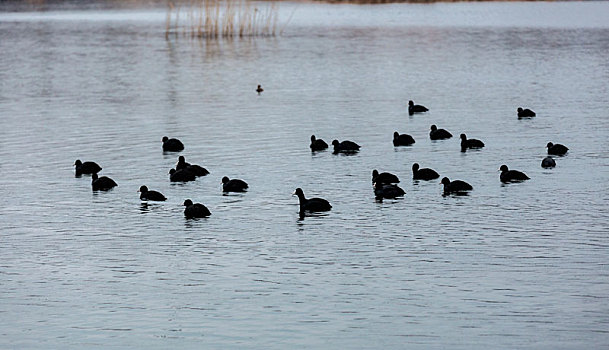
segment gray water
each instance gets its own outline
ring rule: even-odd
[[[208,41],[165,35],[165,8],[48,7],[17,12],[7,3],[0,4],[0,197],[0,349],[203,349],[356,349],[597,349],[609,347],[609,109],[609,2],[528,3],[512,2],[366,6],[280,3],[280,36]],[[161,152],[161,138],[165,135],[183,140],[186,160],[206,167],[212,174],[187,184],[170,184],[167,173],[179,156]],[[412,162],[474,185],[470,196],[444,196],[438,181],[412,182]],[[91,192],[90,177],[74,178],[74,160],[95,160],[120,186],[109,192]],[[371,185],[371,169],[396,173],[406,194],[404,199],[375,201]],[[311,133],[328,141],[350,139],[363,146],[358,155],[337,156],[328,151],[312,154],[308,147]],[[324,197],[333,204],[332,212],[299,220],[297,198],[290,195],[299,186],[308,197]],[[458,138],[433,142],[427,137],[430,124],[485,141],[485,149],[460,153]],[[539,167],[548,141],[567,145],[571,150],[549,171]],[[181,203],[187,198],[206,204],[213,214],[207,219],[185,220]],[[501,164],[526,172],[532,180],[502,186],[497,169]],[[223,175],[248,181],[250,192],[222,196],[220,180]],[[142,184],[166,194],[168,202],[142,204],[136,191]],[[392,132],[409,133],[417,140],[413,147],[392,147]],[[408,117],[406,108],[409,98],[430,108],[430,113]],[[519,105],[537,111],[537,117],[526,121],[515,118]],[[266,89],[259,97],[254,91],[259,83]]]

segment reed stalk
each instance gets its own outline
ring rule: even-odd
[[[169,0],[166,21],[166,38],[171,34],[177,35],[181,32],[183,36],[189,35],[194,38],[220,38],[266,36],[275,36],[277,31],[278,15],[278,9],[275,2],[259,3],[257,7],[252,6],[250,0],[189,0],[187,1],[177,1],[177,5]],[[181,15],[186,19],[180,22]]]

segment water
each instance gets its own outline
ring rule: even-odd
[[[295,348],[599,349],[609,347],[608,191],[609,175],[609,120],[608,103],[609,2],[552,2],[365,6],[281,3],[281,37],[202,41],[182,37],[165,39],[164,7],[132,8],[62,6],[17,12],[6,2],[0,17],[0,166],[2,170],[0,218],[0,349],[156,348],[286,349]],[[167,175],[178,154],[162,154],[160,140],[165,135],[183,140],[186,160],[206,167],[212,174],[190,184],[170,184]],[[442,197],[438,181],[413,183],[410,178],[412,162],[474,185],[474,191],[467,197]],[[120,186],[107,193],[91,193],[90,177],[74,178],[72,165],[76,159],[97,161]],[[375,202],[371,186],[371,169],[396,173],[407,193],[404,199]],[[327,151],[311,155],[308,146],[311,133],[328,141],[350,139],[363,146],[356,156],[336,156]],[[308,197],[319,196],[332,202],[332,212],[299,220],[297,199],[290,194],[300,186]],[[434,142],[427,139],[430,124],[485,141],[484,150],[460,153],[458,138]],[[549,140],[571,148],[553,170],[539,167]],[[202,220],[184,220],[181,203],[188,197],[209,207],[213,216]],[[252,190],[243,195],[221,196],[220,179],[224,175],[248,181]],[[498,168],[502,164],[526,172],[532,179],[520,184],[500,185]],[[168,196],[168,202],[142,205],[136,191],[143,184]],[[394,148],[391,143],[393,131],[414,135],[415,146]],[[430,108],[430,113],[410,117],[405,110],[409,98]],[[537,111],[537,118],[518,121],[515,108],[522,106]],[[260,97],[253,91],[259,83],[266,89]]]

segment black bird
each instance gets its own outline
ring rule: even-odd
[[[354,142],[347,140],[340,142],[337,140],[333,140],[332,144],[334,148],[334,154],[341,153],[351,153],[358,152],[360,148],[360,146]]]
[[[453,136],[451,133],[444,129],[437,129],[437,125],[431,125],[431,130],[429,134],[431,140],[449,139]]]
[[[421,105],[415,105],[413,101],[411,100],[410,99],[408,109],[409,115],[413,115],[414,113],[418,113],[427,112],[428,110],[429,109]]]
[[[405,196],[405,191],[397,185],[393,184],[375,183],[374,188],[375,197],[377,200],[388,199],[393,199],[399,197]]]
[[[529,109],[524,109],[518,106],[517,111],[518,118],[522,118],[535,117],[536,115],[536,113]]]
[[[561,144],[553,144],[552,142],[548,142],[546,147],[548,148],[548,154],[553,155],[563,155],[567,153],[569,149],[565,146]]]
[[[257,85],[256,93],[257,92],[260,96],[261,92],[262,92],[264,91],[262,87],[260,86],[262,85]]]
[[[102,170],[102,169],[97,163],[90,161],[81,162],[81,160],[77,159],[74,164],[75,168],[75,176],[79,176],[83,174],[95,174]]]
[[[407,146],[411,145],[415,143],[415,141],[411,135],[405,134],[400,134],[396,131],[393,135],[393,145],[396,146]]]
[[[552,168],[556,166],[556,162],[555,161],[552,157],[548,156],[542,160],[541,165],[544,168]]]
[[[194,218],[202,218],[210,216],[211,214],[207,207],[202,204],[198,203],[193,204],[193,203],[190,199],[186,199],[183,204],[186,207],[184,211],[184,214],[187,219]]]
[[[518,182],[530,179],[527,175],[522,172],[515,170],[509,170],[507,166],[502,164],[499,170],[501,171],[500,177],[500,181],[504,183],[513,182]]]
[[[116,186],[118,186],[116,182],[110,178],[105,176],[99,177],[98,176],[96,173],[92,174],[92,187],[93,191],[106,191],[111,189]]]
[[[306,199],[303,192],[302,188],[297,188],[293,194],[298,196],[300,208],[299,212],[302,216],[306,212],[318,212],[327,211],[331,210],[332,206],[327,200],[320,198],[312,198]]]
[[[466,192],[472,190],[473,188],[471,185],[463,181],[459,180],[455,180],[451,182],[448,177],[444,177],[441,182],[444,186],[444,194],[456,193],[457,194]]]
[[[372,172],[372,183],[385,184],[398,183],[400,182],[399,178],[395,175],[387,172],[379,173],[375,168]]]
[[[432,169],[428,168],[419,168],[419,164],[417,163],[412,164],[413,178],[415,180],[432,180],[438,178],[440,176],[437,172]]]
[[[176,165],[175,170],[180,170],[188,168],[191,164],[185,161],[185,157],[183,156],[179,156],[178,159],[178,161]]]
[[[475,139],[467,139],[466,135],[465,134],[461,134],[460,136],[461,140],[461,149],[464,153],[469,147],[469,149],[473,149],[482,148],[485,146],[483,142],[479,140]]]
[[[184,146],[182,142],[180,140],[173,138],[169,139],[166,135],[162,138],[163,146],[163,151],[168,152],[178,152],[184,150]]]
[[[316,139],[315,135],[311,135],[311,142],[310,147],[312,151],[319,151],[324,150],[328,148],[328,145],[324,140],[320,139]]]
[[[208,170],[198,165],[186,162],[184,156],[179,156],[178,161],[176,165],[176,170],[181,170],[185,169],[192,173],[197,177],[201,176],[205,176],[209,174]]]
[[[226,176],[222,177],[223,192],[244,192],[248,189],[248,185],[245,181],[238,179],[230,179]]]
[[[191,172],[187,169],[183,169],[179,170],[171,169],[169,172],[171,182],[183,182],[194,181],[196,177],[194,173]]]
[[[153,190],[149,190],[146,186],[141,186],[138,192],[140,192],[140,199],[146,201],[148,200],[153,201],[164,201],[167,199],[164,195],[159,192]]]

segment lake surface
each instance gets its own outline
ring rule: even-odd
[[[0,349],[298,349],[599,349],[609,347],[609,21],[609,2],[477,3],[368,6],[280,3],[279,36],[226,40],[199,40],[181,36],[165,38],[165,7],[117,8],[104,3],[82,9],[75,5],[46,6],[43,11],[0,3],[0,196]],[[415,161],[448,177],[467,181],[475,187],[469,196],[443,196],[439,181],[412,182],[411,167]],[[109,192],[92,193],[89,177],[74,178],[74,160],[95,160],[120,186]],[[371,184],[372,169],[398,174],[405,198],[375,202]],[[311,133],[327,141],[350,139],[363,146],[357,155],[340,157],[329,152],[311,153],[308,146]],[[212,173],[188,184],[171,184],[167,175],[180,154]],[[334,207],[330,213],[298,219],[298,199],[290,195],[299,186],[307,197],[326,197]],[[539,167],[549,141],[567,145],[571,151],[550,170]],[[207,219],[185,220],[182,203],[187,198],[206,204],[213,214]],[[246,194],[222,196],[221,176],[244,179],[251,187]],[[502,186],[498,170],[501,164],[526,172],[532,180]],[[136,191],[142,184],[166,194],[168,202],[142,204]],[[187,148],[179,154],[163,154],[160,140],[165,135],[181,139]],[[483,140],[487,146],[479,151],[460,152],[459,133]],[[450,130],[456,138],[432,142],[427,136],[431,123]],[[392,147],[392,132],[409,133],[417,140],[413,147]],[[409,98],[430,108],[429,113],[409,116],[406,109]],[[520,121],[515,115],[519,105],[537,111],[537,118]],[[258,83],[266,89],[259,97],[254,91]]]

